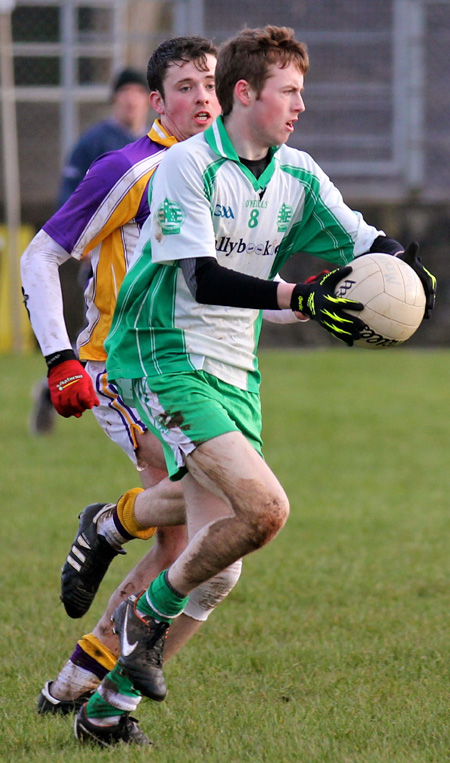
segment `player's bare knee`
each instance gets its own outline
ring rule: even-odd
[[[276,532],[282,529],[289,516],[290,510],[289,500],[284,492],[278,497],[273,505],[273,513],[275,516],[275,522],[277,526]]]
[[[281,487],[269,489],[264,485],[253,485],[254,489],[247,494],[247,500],[239,507],[238,512],[242,509],[241,517],[246,527],[246,536],[252,548],[256,549],[264,545],[274,537],[284,525],[289,515],[289,501],[284,491]]]
[[[279,496],[273,496],[265,501],[260,511],[254,514],[251,520],[251,537],[256,549],[269,542],[283,527],[289,515],[289,504],[286,496]]]

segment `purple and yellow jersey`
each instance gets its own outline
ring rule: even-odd
[[[119,289],[129,265],[142,226],[149,214],[147,189],[150,177],[158,166],[166,149],[178,142],[156,120],[147,135],[122,149],[105,154],[94,162],[84,179],[66,203],[42,228],[66,251],[79,260],[90,254],[92,273],[85,292],[87,325],[78,338],[79,356],[81,360],[103,361],[107,358],[103,343],[109,331]]]

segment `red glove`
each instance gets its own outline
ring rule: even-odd
[[[323,270],[316,274],[311,276],[307,278],[304,282],[304,283],[308,284],[313,283],[320,280],[322,277],[330,272],[329,270]]]
[[[52,403],[58,413],[64,417],[74,416],[79,418],[84,411],[98,405],[99,401],[95,392],[91,379],[77,359],[66,360],[51,368],[48,373],[48,384]]]

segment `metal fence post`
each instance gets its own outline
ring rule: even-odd
[[[193,35],[204,36],[204,30],[205,26],[204,21],[204,0],[177,0],[174,9],[174,36]]]
[[[409,104],[409,113],[410,127],[409,132],[410,154],[407,177],[410,192],[420,191],[424,181],[424,137],[425,111],[424,96],[425,74],[425,12],[423,0],[411,0],[410,31]]]
[[[425,60],[424,52],[425,36],[425,13],[423,0],[395,0],[393,36],[394,42],[394,105],[395,109],[394,132],[394,155],[399,157],[406,193],[418,193],[422,188],[424,180],[424,123],[425,119],[424,104]]]
[[[75,30],[75,17],[76,9],[72,0],[64,0],[61,6],[61,40],[63,45],[61,58],[62,74],[61,81],[62,89],[61,110],[61,135],[60,139],[61,149],[62,162],[74,144],[79,131],[78,109],[75,100],[75,89],[77,85],[77,76],[75,64],[74,46]]]

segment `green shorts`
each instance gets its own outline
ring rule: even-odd
[[[231,431],[240,431],[257,451],[262,455],[260,395],[237,388],[203,371],[164,375],[150,378],[133,380],[132,385],[134,403],[144,422],[162,443],[169,475],[172,480],[181,479],[186,472],[185,459],[198,445],[213,438]]]

